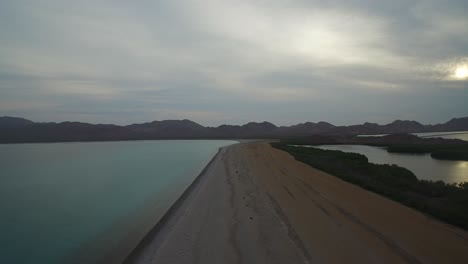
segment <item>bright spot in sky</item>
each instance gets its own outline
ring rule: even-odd
[[[468,77],[468,67],[466,66],[462,66],[458,67],[455,71],[455,77],[459,79],[464,79]]]

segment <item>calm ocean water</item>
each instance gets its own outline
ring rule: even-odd
[[[439,160],[431,158],[429,154],[419,155],[421,154],[411,154],[389,153],[384,148],[359,145],[323,145],[318,147],[323,149],[334,150],[357,153],[365,155],[371,163],[382,164],[395,164],[410,170],[420,179],[430,180],[434,181],[441,180],[450,183],[468,181],[468,161],[455,161]]]
[[[113,255],[117,259],[124,257],[157,221],[188,186],[216,153],[218,148],[235,143],[232,141],[210,140],[188,141],[138,141],[116,142],[75,143],[27,144],[0,145],[0,263],[93,263]]]

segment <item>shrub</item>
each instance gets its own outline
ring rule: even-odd
[[[440,219],[468,230],[468,182],[456,184],[448,184],[442,181],[435,181],[419,180],[412,172],[405,168],[395,165],[377,164],[369,163],[367,158],[363,155],[354,153],[350,153],[334,150],[324,150],[316,148],[291,146],[283,143],[271,143],[272,146],[287,152],[294,156],[297,160],[329,173],[344,180],[362,187],[366,189],[377,193]]]

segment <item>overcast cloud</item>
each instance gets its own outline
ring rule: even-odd
[[[363,1],[283,1],[279,0],[259,1],[192,0],[176,1],[37,1],[8,0],[0,2],[0,115],[20,116],[38,121],[55,121],[74,120],[95,123],[111,123],[126,124],[155,120],[188,118],[205,125],[235,124],[267,120],[279,125],[288,125],[301,122],[325,120],[337,124],[355,124],[367,121],[385,123],[398,119],[413,119],[425,123],[444,122],[453,117],[468,116],[468,79],[456,75],[457,70],[468,66],[468,0],[442,1],[431,0],[421,1]]]

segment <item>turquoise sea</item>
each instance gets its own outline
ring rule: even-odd
[[[190,184],[217,152],[220,147],[235,143],[234,141],[208,140],[182,140],[180,141],[148,141],[69,143],[23,144],[0,145],[0,263],[13,263],[17,264],[30,263],[94,263],[105,260],[114,262],[122,260]]]

